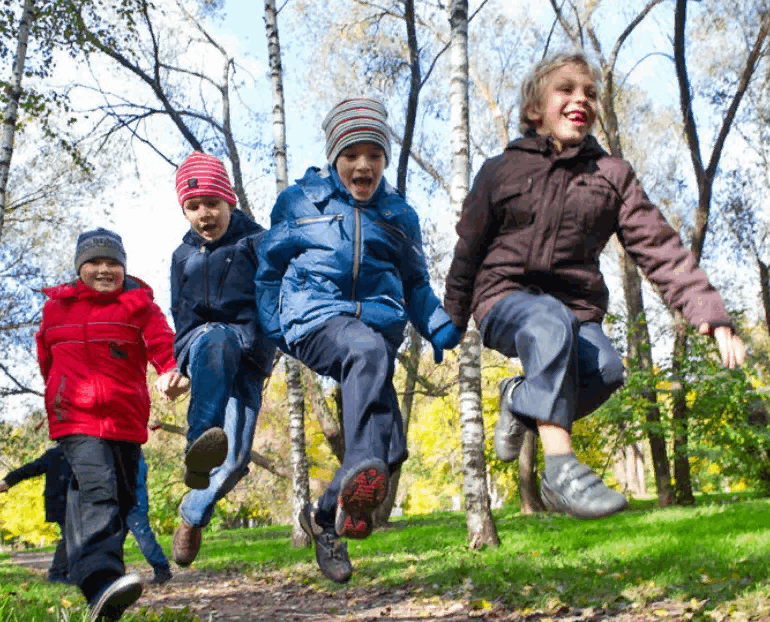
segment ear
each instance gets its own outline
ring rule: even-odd
[[[526,118],[534,123],[538,126],[542,123],[543,117],[542,113],[537,110],[535,106],[529,105],[526,111]]]
[[[236,205],[228,203],[230,213],[232,214],[236,209]]]

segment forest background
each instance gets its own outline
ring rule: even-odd
[[[71,259],[77,232],[102,225],[124,236],[129,272],[149,281],[162,308],[167,311],[169,257],[186,229],[173,189],[174,169],[194,147],[219,155],[231,171],[241,208],[266,227],[276,192],[276,169],[285,157],[292,180],[324,160],[320,122],[328,109],[348,94],[371,94],[386,102],[394,135],[394,160],[385,177],[403,190],[420,215],[434,287],[440,295],[454,240],[458,202],[452,177],[451,38],[455,3],[409,0],[288,1],[260,6],[229,1],[188,2],[4,1],[1,19],[5,117],[3,148],[0,261],[0,468],[5,471],[39,455],[49,443],[42,421],[42,382],[36,370],[33,339],[44,299],[40,288],[72,279]],[[767,193],[770,180],[768,157],[769,14],[765,4],[756,0],[528,1],[481,0],[468,6],[469,161],[472,172],[518,134],[518,85],[529,67],[547,52],[582,46],[605,73],[597,137],[608,150],[631,161],[649,194],[692,249],[725,299],[749,347],[749,363],[738,373],[719,369],[712,344],[688,332],[645,283],[634,279],[621,248],[613,240],[602,255],[602,269],[610,286],[611,312],[604,326],[627,362],[628,382],[600,411],[576,428],[577,453],[630,495],[657,495],[661,505],[690,503],[697,492],[750,490],[770,494],[770,441],[764,389],[768,374],[770,303]],[[320,491],[342,453],[338,390],[303,369],[293,382],[291,368],[280,363],[268,384],[253,452],[252,473],[218,506],[214,526],[290,522],[296,494],[287,411],[303,408],[311,495]],[[468,466],[459,351],[435,367],[428,349],[410,329],[396,378],[409,428],[410,457],[386,512],[421,513],[462,507]],[[497,462],[489,441],[497,418],[497,387],[501,379],[518,371],[517,364],[484,350],[477,393],[486,435],[480,437],[488,506],[520,500],[523,512],[541,510],[531,493],[539,463],[533,438],[521,465]],[[186,401],[170,405],[155,399],[152,420],[159,425],[147,446],[153,527],[172,532],[182,494],[181,457]],[[56,534],[42,523],[42,480],[22,484],[0,500],[0,529],[3,539],[35,541]],[[267,44],[273,31],[280,34],[287,149],[274,149],[276,57]],[[24,68],[17,71],[24,31],[29,26]]]

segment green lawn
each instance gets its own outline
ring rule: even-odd
[[[516,609],[554,611],[561,607],[614,609],[625,605],[640,606],[667,598],[686,604],[692,616],[720,619],[738,610],[744,620],[770,615],[770,500],[731,496],[703,499],[694,507],[659,510],[650,502],[633,502],[630,511],[599,521],[584,521],[553,515],[519,516],[514,507],[494,513],[502,546],[475,551],[468,551],[464,513],[446,513],[394,520],[394,529],[377,532],[366,541],[350,541],[348,547],[356,571],[349,586],[418,587],[427,596],[501,603]],[[293,579],[326,590],[341,589],[319,575],[311,549],[294,550],[289,547],[289,531],[286,526],[205,533],[203,549],[194,567],[211,570],[239,569],[256,575],[266,570],[286,570]],[[74,589],[48,586],[32,575],[0,561],[0,620],[12,622],[56,620],[55,614],[39,617],[65,597],[78,608],[83,602]],[[127,563],[142,564],[142,556],[129,538]],[[159,538],[165,550],[170,550],[170,536]],[[26,609],[35,606],[38,617],[27,617]],[[126,620],[145,620],[144,616],[126,616]],[[188,620],[178,614],[165,620]]]

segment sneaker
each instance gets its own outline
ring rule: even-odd
[[[587,466],[575,460],[562,465],[553,482],[549,482],[544,474],[541,479],[541,494],[544,505],[551,511],[562,513],[584,519],[595,519],[609,516],[627,508],[628,502],[623,494],[608,488],[598,476]]]
[[[202,528],[192,526],[184,522],[175,531],[172,541],[172,556],[174,560],[179,566],[186,567],[193,563],[200,549],[202,538]]]
[[[300,512],[299,521],[303,529],[314,542],[316,559],[320,570],[324,576],[337,583],[346,583],[351,578],[353,569],[347,553],[347,544],[342,543],[334,527],[322,527],[315,522],[316,509],[313,504],[307,503]]]
[[[210,471],[223,463],[227,457],[228,447],[228,441],[225,433],[220,427],[214,427],[203,433],[188,449],[185,456],[186,471],[185,476],[185,483],[189,488],[203,490],[208,488],[210,481]]]
[[[152,585],[162,586],[169,581],[173,577],[171,569],[169,565],[165,565],[154,569],[153,578],[148,582]]]
[[[335,531],[341,537],[353,539],[364,539],[371,535],[373,528],[373,515],[369,514],[361,515],[356,519],[352,517],[343,509],[341,505],[338,505],[335,521]]]
[[[360,539],[368,537],[372,531],[374,510],[384,501],[388,493],[389,481],[389,470],[382,460],[372,459],[361,464],[346,474],[341,483],[341,491],[339,495],[337,517],[335,528],[338,534],[353,538]]]
[[[49,573],[47,576],[47,581],[54,584],[57,583],[61,584],[68,585],[72,584],[71,581],[67,575],[60,574],[56,573]]]
[[[103,589],[94,599],[95,604],[91,606],[91,614],[88,622],[113,622],[119,620],[125,610],[137,601],[142,594],[142,586],[138,575],[131,573],[123,576],[115,580]]]
[[[524,424],[512,411],[512,401],[513,391],[524,381],[524,376],[505,378],[500,385],[500,416],[495,429],[494,438],[494,445],[497,456],[501,461],[509,462],[517,460],[522,449],[527,428]]]

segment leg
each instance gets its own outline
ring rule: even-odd
[[[125,574],[123,559],[123,544],[125,536],[125,517],[133,504],[139,452],[139,446],[132,443],[122,443],[79,434],[58,439],[73,472],[67,499],[66,540],[71,579],[81,589],[89,603],[93,604],[107,587]]]
[[[170,571],[168,559],[159,544],[149,523],[149,518],[146,509],[136,505],[132,509],[127,518],[127,527],[134,536],[141,551],[146,560],[152,567],[156,576],[159,572],[166,571]]]
[[[60,538],[56,547],[51,565],[48,571],[48,581],[52,582],[69,583],[69,568],[67,558],[65,523],[59,522],[60,534]]]
[[[249,366],[245,365],[237,372],[233,387],[233,394],[228,401],[224,421],[224,429],[228,442],[227,456],[222,464],[211,472],[208,487],[204,490],[192,490],[185,496],[180,507],[180,515],[183,522],[175,533],[172,548],[174,560],[181,565],[188,565],[193,562],[199,550],[202,536],[202,530],[210,521],[217,501],[230,492],[233,488],[248,472],[256,423],[261,402],[261,395],[264,379]]]

